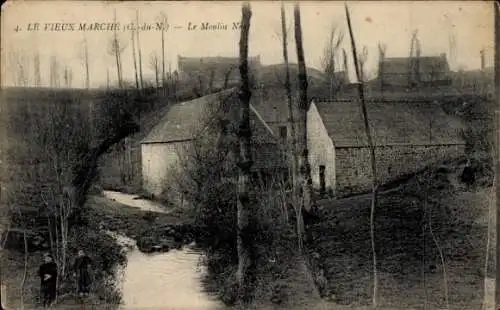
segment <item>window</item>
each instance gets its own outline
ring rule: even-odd
[[[287,138],[287,127],[285,126],[280,126],[279,129],[279,133],[280,137],[282,140],[286,140]]]

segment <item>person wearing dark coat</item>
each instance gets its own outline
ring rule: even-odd
[[[89,256],[85,254],[83,250],[79,250],[78,255],[75,261],[74,265],[75,275],[77,278],[78,294],[81,296],[86,296],[90,293],[91,277],[91,269],[92,261]]]
[[[471,164],[470,160],[468,160],[463,170],[461,177],[461,181],[466,184],[466,185],[471,186],[474,184],[475,180],[475,173],[474,169],[471,165]]]
[[[57,264],[53,261],[53,257],[49,254],[44,255],[44,263],[39,267],[38,274],[41,280],[41,288],[43,304],[43,307],[50,307],[53,303],[55,301],[57,289],[57,282],[58,270]]]

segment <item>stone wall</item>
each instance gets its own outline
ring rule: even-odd
[[[124,141],[123,140],[113,147],[110,152],[105,154],[99,161],[100,175],[100,185],[105,189],[111,189],[125,191],[131,191],[138,194],[141,190],[142,175],[141,148],[139,143],[128,140]]]
[[[383,184],[396,180],[401,177],[418,171],[433,164],[438,164],[464,155],[465,145],[449,144],[451,145],[400,145],[380,146],[376,148],[376,154],[377,172],[379,184]],[[371,177],[370,150],[366,147],[345,147],[336,149],[336,192],[337,196],[342,196],[358,192],[369,190],[371,187]]]
[[[179,161],[185,149],[191,142],[173,142],[171,143],[164,143],[142,144],[141,148],[142,170],[142,180],[143,190],[148,194],[152,194],[156,196],[161,195],[166,188],[166,183],[179,166]]]
[[[311,167],[311,179],[315,188],[320,188],[320,166],[325,166],[325,189],[334,189],[336,180],[335,179],[336,174],[335,171],[335,150],[333,142],[329,136],[315,105],[313,104],[310,108],[307,115],[307,124],[308,122],[307,130],[309,158],[309,162]]]

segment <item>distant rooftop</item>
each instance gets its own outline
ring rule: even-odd
[[[388,57],[382,60],[380,63],[383,64],[383,73],[408,73],[409,67],[411,63],[418,63],[419,71],[423,73],[432,72],[436,72],[449,71],[449,67],[445,53],[440,54],[442,55],[436,56],[430,56],[408,57]]]

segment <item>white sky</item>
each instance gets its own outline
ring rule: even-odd
[[[91,87],[98,87],[106,84],[106,73],[109,68],[111,82],[116,81],[116,70],[114,58],[108,54],[108,47],[112,32],[83,32],[75,31],[53,32],[46,31],[30,32],[25,31],[28,23],[65,22],[69,23],[94,22],[112,22],[116,8],[118,22],[125,24],[135,20],[135,10],[139,10],[141,22],[154,23],[163,11],[167,15],[171,27],[166,34],[166,53],[168,62],[176,69],[177,55],[188,56],[238,56],[239,31],[190,31],[186,29],[189,22],[196,24],[203,22],[231,24],[241,20],[241,2],[198,2],[194,1],[150,2],[84,2],[72,1],[16,2],[5,3],[2,9],[2,85],[13,85],[8,59],[11,50],[32,58],[37,49],[41,58],[42,84],[49,84],[48,62],[51,55],[56,55],[61,62],[73,70],[73,87],[83,87],[85,78],[82,62],[79,57],[81,53],[84,34],[87,38],[89,49]],[[486,53],[486,66],[493,66],[493,13],[491,2],[472,1],[392,2],[349,2],[355,37],[359,51],[365,44],[368,49],[367,72],[375,72],[378,57],[377,42],[384,42],[387,46],[387,57],[408,57],[411,33],[417,28],[421,43],[423,56],[449,53],[449,34],[453,31],[456,43],[456,61],[451,63],[452,68],[478,69],[480,65],[480,49],[484,46]],[[301,3],[302,24],[306,61],[308,66],[321,69],[321,58],[331,25],[335,23],[346,32],[343,45],[350,55],[350,42],[346,26],[343,2],[317,2],[309,1]],[[275,34],[280,32],[280,2],[252,2],[252,14],[249,46],[250,56],[261,54],[261,61],[265,64],[282,62],[281,42]],[[156,31],[141,32],[141,40],[144,76],[150,76],[153,72],[149,65],[150,53],[161,53],[161,33]],[[133,81],[134,75],[129,32],[121,32],[120,37],[127,46],[122,56],[125,79]],[[293,27],[289,29],[289,55],[291,63],[296,61]],[[292,3],[286,2],[287,22],[292,25]],[[173,30],[172,25],[181,25],[182,29]],[[24,29],[18,32],[14,31],[17,25]],[[35,80],[31,74],[31,84]]]

